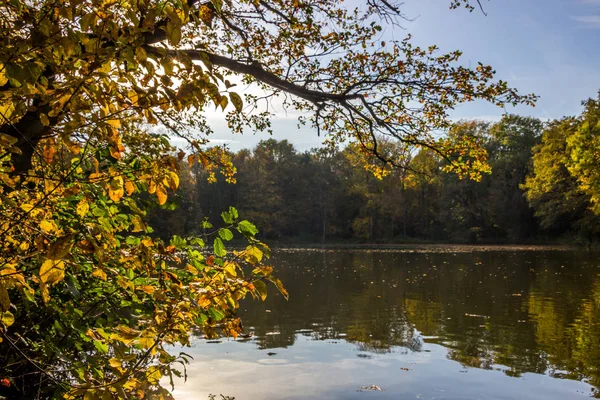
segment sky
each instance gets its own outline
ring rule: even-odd
[[[536,107],[519,106],[503,109],[480,102],[461,105],[451,112],[451,119],[479,119],[496,121],[506,112],[536,117],[547,120],[581,113],[581,101],[596,96],[600,87],[600,0],[481,0],[486,15],[479,10],[470,13],[463,9],[449,10],[450,0],[404,0],[403,11],[410,20],[403,24],[404,29],[387,28],[382,39],[402,39],[410,32],[414,43],[422,46],[437,45],[442,53],[460,49],[463,53],[463,62],[476,66],[478,62],[491,65],[497,72],[497,78],[505,80],[522,93],[534,93],[540,96]],[[273,120],[274,139],[288,139],[300,152],[319,146],[323,139],[314,130],[307,128],[298,129],[294,112],[285,113],[281,111]],[[227,144],[231,150],[254,147],[259,141],[271,137],[266,133],[235,135],[229,133],[221,115],[214,114],[209,117],[216,133],[211,137],[214,144]],[[346,0],[347,5],[358,4],[363,0]]]

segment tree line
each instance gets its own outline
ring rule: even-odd
[[[363,242],[426,241],[483,242],[512,242],[558,240],[591,243],[597,240],[600,227],[599,210],[600,188],[597,156],[600,108],[600,100],[590,99],[583,103],[584,109],[579,116],[544,122],[536,118],[505,114],[499,122],[463,121],[454,124],[448,136],[452,138],[474,137],[486,152],[490,170],[478,181],[443,172],[451,160],[426,147],[420,148],[408,155],[405,165],[378,179],[366,168],[357,144],[333,151],[318,149],[300,152],[287,140],[264,139],[253,150],[243,149],[231,155],[238,183],[230,184],[222,180],[213,183],[209,172],[197,165],[192,167],[182,163],[181,186],[174,201],[178,208],[171,213],[158,209],[151,215],[151,225],[162,235],[187,235],[199,232],[203,218],[215,219],[231,204],[260,228],[263,237],[270,240],[309,242],[359,241]],[[396,151],[391,143],[386,143],[388,152]],[[167,204],[164,208],[174,209],[174,204]]]

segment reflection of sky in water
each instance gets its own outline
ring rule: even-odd
[[[256,336],[245,342],[223,339],[219,344],[197,340],[191,349],[183,349],[195,358],[188,367],[188,382],[176,382],[175,396],[180,400],[207,399],[209,393],[235,396],[236,400],[255,399],[455,399],[542,400],[587,398],[597,394],[592,385],[600,383],[600,278],[597,257],[588,253],[560,252],[437,254],[413,254],[362,252],[277,252],[273,261],[291,296],[289,302],[272,292],[265,303],[245,302],[239,312],[249,331],[253,330]],[[361,386],[377,385],[385,391],[359,391]],[[414,335],[415,329],[423,333],[425,340]]]
[[[562,400],[580,398],[589,398],[591,388],[586,384],[575,381],[556,380],[545,375],[525,374],[519,378],[513,378],[497,371],[463,367],[458,363],[447,358],[447,351],[444,347],[433,344],[425,344],[424,351],[418,353],[398,347],[388,354],[371,354],[365,359],[355,345],[344,341],[317,341],[300,335],[294,345],[287,348],[259,350],[250,343],[239,343],[232,341],[208,344],[201,341],[188,351],[195,359],[188,367],[188,382],[176,382],[175,397],[180,400],[206,399],[210,393],[235,396],[236,400],[271,399],[441,399],[450,400],[495,399],[550,399]],[[358,391],[361,386],[369,386],[373,384],[380,386],[384,391]],[[268,352],[277,353],[269,357]]]

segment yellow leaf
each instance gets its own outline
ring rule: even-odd
[[[64,277],[64,270],[65,266],[63,260],[57,260],[47,259],[40,268],[40,276],[42,283],[44,283],[52,285],[61,281]]]
[[[16,269],[12,268],[7,268],[0,271],[0,276],[4,275],[4,285],[6,289],[13,287],[17,284],[21,287],[29,287],[26,283],[25,278],[22,273],[18,273]]]
[[[76,212],[81,218],[85,217],[89,210],[89,204],[85,198],[84,198],[77,204],[76,208]]]
[[[160,380],[162,376],[160,369],[156,366],[150,366],[147,371],[146,373],[146,377],[149,383],[153,385],[157,385]]]
[[[14,316],[11,312],[7,311],[5,312],[0,313],[0,324],[1,322],[4,326],[8,327],[14,324]]]
[[[109,125],[117,129],[120,128],[121,124],[121,121],[117,119],[111,119],[106,121]]]
[[[5,85],[8,81],[7,75],[6,74],[6,70],[5,66],[1,63],[0,64],[0,86],[1,86]]]
[[[122,144],[121,137],[115,134],[116,138],[111,141],[110,152],[111,156],[115,158],[116,159],[121,159],[121,154],[125,149]]]
[[[46,233],[50,234],[51,233],[55,232],[59,229],[58,228],[55,222],[50,220],[44,220],[40,222],[40,229]]]
[[[109,361],[109,365],[114,368],[120,371],[122,368],[122,362],[116,358],[111,358]]]
[[[125,189],[128,195],[130,196],[135,192],[135,188],[134,184],[130,181],[127,181],[125,184]]]
[[[40,290],[44,303],[48,303],[49,299],[50,301],[49,293],[47,285],[43,282],[41,282],[40,285]]]
[[[142,286],[137,286],[137,289],[142,291],[148,294],[153,294],[155,290],[155,288],[151,286],[145,285],[140,285]]]
[[[133,378],[130,379],[129,379],[123,384],[123,388],[126,389],[133,389],[137,387],[140,383],[137,379]]]
[[[176,172],[170,171],[167,177],[163,180],[163,184],[167,186],[173,190],[175,190],[178,188],[180,181],[179,177]]]
[[[194,275],[198,275],[198,270],[196,268],[189,264],[187,264],[185,268],[188,271]]]
[[[137,105],[139,97],[137,93],[133,90],[130,90],[128,93],[128,97],[133,105]]]
[[[267,296],[267,288],[265,282],[261,281],[263,280],[258,280],[253,282],[255,288],[255,292],[259,295],[262,301],[266,301],[265,300]]]
[[[150,194],[154,194],[156,191],[157,186],[155,182],[152,180],[151,180],[148,185],[148,193]]]
[[[224,268],[224,272],[227,274],[232,277],[236,277],[237,276],[236,265],[231,262],[226,262]]]
[[[71,99],[72,95],[70,93],[66,93],[59,98],[58,103],[58,107],[56,107],[57,110],[61,110],[67,102]]]
[[[148,349],[155,345],[155,341],[154,337],[146,336],[147,337],[142,337],[137,340],[137,341],[143,348]]]
[[[92,276],[94,276],[101,279],[105,281],[107,280],[107,274],[101,269],[97,268],[92,272]]]
[[[131,217],[133,218],[132,219],[133,228],[132,233],[145,231],[145,227],[143,222],[140,216],[136,215],[135,215]]]
[[[102,174],[98,173],[91,173],[88,178],[90,182],[90,183],[94,183],[102,179],[103,179],[104,176]]]
[[[158,184],[156,188],[156,193],[159,205],[162,205],[166,203],[167,199],[167,193],[165,188],[162,184]]]
[[[123,197],[124,193],[124,189],[122,188],[115,190],[109,189],[109,197],[115,202],[117,202]]]
[[[243,108],[243,102],[241,98],[238,93],[232,92],[230,93],[229,94],[230,98],[237,112],[241,112]]]
[[[209,297],[206,293],[204,293],[200,295],[197,300],[198,305],[203,308],[208,308],[212,303],[211,299]]]
[[[21,209],[26,212],[30,212],[34,207],[33,205],[28,203],[25,203],[20,205]]]
[[[50,126],[50,122],[49,119],[46,114],[41,113],[40,116],[40,122],[45,126]]]
[[[6,101],[8,102],[0,102],[0,122],[4,123],[5,120],[10,122],[13,112],[14,114],[15,108],[14,103],[10,101]],[[14,122],[16,121],[11,121]]]
[[[119,334],[112,334],[112,338],[116,339],[126,344],[130,343],[135,339],[137,339],[140,335],[140,331],[131,328],[125,325],[120,325],[117,327]]]
[[[114,202],[118,202],[124,194],[123,182],[123,178],[119,176],[112,178],[109,184],[109,188],[108,192],[109,196]]]
[[[246,250],[246,260],[249,262],[259,262],[261,261],[263,257],[263,253],[261,250],[254,246],[248,246]]]

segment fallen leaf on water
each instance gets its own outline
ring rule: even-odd
[[[373,384],[369,386],[361,386],[359,390],[357,390],[358,392],[369,391],[384,391],[382,388],[376,385]]]

